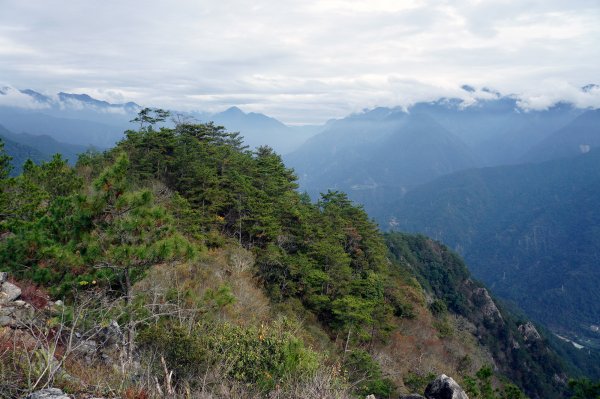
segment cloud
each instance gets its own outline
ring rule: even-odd
[[[595,85],[591,86],[585,90],[583,88],[570,85],[560,81],[549,80],[542,83],[547,88],[543,91],[531,92],[524,92],[520,94],[518,104],[522,108],[526,110],[545,110],[561,102],[566,102],[582,108],[600,108],[600,87]]]
[[[22,93],[18,90],[8,85],[4,86],[0,86],[0,106],[6,106],[29,109],[43,109],[51,107],[49,104],[39,102],[30,96]]]
[[[595,0],[531,0],[519,2],[503,0],[404,1],[396,0],[281,0],[236,0],[126,1],[83,2],[74,0],[3,0],[0,22],[0,77],[16,87],[33,87],[49,92],[82,90],[109,101],[133,101],[145,105],[182,109],[216,109],[238,104],[252,111],[264,112],[290,122],[317,122],[375,105],[398,105],[450,95],[466,96],[459,87],[466,83],[479,87],[488,86],[507,93],[523,93],[529,106],[542,106],[562,94],[583,104],[597,104],[587,95],[576,94],[577,88],[589,83],[600,82],[600,23],[600,4]]]

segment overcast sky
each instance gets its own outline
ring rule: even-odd
[[[246,111],[263,112],[290,123],[318,122],[369,107],[398,105],[450,95],[462,95],[459,88],[463,83],[521,95],[531,106],[542,107],[562,98],[588,106],[600,106],[600,91],[584,94],[577,89],[587,83],[600,83],[600,0],[484,0],[432,1],[382,0],[175,0],[171,1],[87,0],[0,0],[0,84],[52,93],[61,91],[86,93],[111,102],[132,101],[151,106],[217,111],[236,104]]]

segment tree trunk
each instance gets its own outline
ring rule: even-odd
[[[349,327],[347,337],[345,344],[344,351],[344,358],[346,354],[347,351],[348,353],[349,342],[351,334],[351,327]]]
[[[132,365],[133,361],[134,343],[134,332],[135,326],[133,320],[131,320],[131,312],[128,317],[130,317],[127,324],[126,361],[128,369]],[[126,267],[124,271],[125,275],[125,302],[127,311],[130,312],[131,298],[131,294],[132,286],[131,288],[130,268]]]

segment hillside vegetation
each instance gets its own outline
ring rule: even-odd
[[[362,208],[356,206],[341,192],[327,192],[315,203],[296,191],[296,177],[269,147],[246,151],[239,136],[213,124],[179,124],[173,128],[156,128],[166,114],[146,109],[137,118],[140,130],[126,132],[126,137],[108,152],[83,154],[73,169],[59,156],[38,165],[27,161],[20,176],[8,178],[8,157],[2,156],[0,210],[0,271],[9,271],[13,284],[21,287],[24,305],[32,312],[8,322],[0,331],[2,348],[0,391],[6,398],[46,386],[58,386],[72,393],[140,398],[165,396],[197,397],[346,398],[373,394],[380,399],[422,390],[433,374],[446,373],[463,382],[473,398],[523,397],[515,383],[531,397],[561,397],[567,391],[564,366],[529,322],[514,319],[496,306],[485,289],[471,279],[462,261],[445,247],[427,238],[395,234],[384,238]]]
[[[528,314],[560,333],[576,335],[585,346],[599,347],[600,336],[592,329],[600,318],[597,304],[600,299],[596,288],[600,277],[597,267],[599,214],[597,205],[600,200],[598,169],[600,165],[600,152],[592,151],[577,157],[537,164],[489,168],[463,172],[448,176],[414,190],[400,201],[390,206],[390,211],[380,219],[392,220],[398,229],[422,233],[443,241],[464,255],[474,274],[492,287],[495,293],[518,303]]]

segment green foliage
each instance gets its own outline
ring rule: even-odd
[[[137,116],[129,122],[140,123],[139,130],[150,129],[157,123],[165,121],[167,117],[170,117],[170,112],[162,109],[156,108],[150,108],[146,107],[139,111]]]
[[[280,330],[276,327],[246,328],[224,324],[215,335],[210,337],[209,345],[211,349],[220,355],[225,362],[232,365],[229,374],[237,380],[258,385],[266,389],[270,389],[290,375],[301,375],[313,372],[318,367],[318,357],[315,353],[305,348],[302,341],[290,334]]]
[[[12,158],[6,154],[4,147],[4,143],[1,138],[0,141],[0,180],[6,179],[9,175],[10,172],[12,168],[10,162]]]
[[[429,308],[431,312],[434,316],[440,316],[446,313],[447,311],[447,307],[444,301],[443,301],[439,299],[435,299],[429,306]]]
[[[485,366],[476,372],[475,376],[466,376],[464,379],[463,385],[470,398],[477,399],[525,399],[527,398],[523,392],[515,385],[509,382],[502,383],[500,389],[494,389],[492,381],[494,374],[490,366]]]
[[[420,284],[434,294],[438,298],[431,304],[430,309],[434,315],[442,314],[447,309],[462,315],[467,314],[465,294],[460,287],[470,275],[463,261],[454,253],[447,248],[423,236],[417,236],[399,233],[392,233],[385,236],[391,258],[401,265],[410,269],[416,276]]]
[[[30,161],[25,163],[23,169],[23,177],[27,178],[34,184],[42,188],[49,196],[52,199],[62,196],[67,196],[77,192],[82,188],[82,180],[77,174],[75,170],[69,166],[66,160],[64,160],[60,154],[56,154],[49,162],[42,162],[39,166]]]
[[[479,398],[484,399],[495,399],[494,391],[492,385],[492,381],[491,381],[493,374],[491,367],[487,366],[483,366],[480,370],[477,371],[476,375],[478,382],[479,394]]]
[[[104,170],[94,182],[91,194],[85,195],[81,192],[82,181],[68,165],[58,155],[51,161],[37,166],[30,162],[25,165],[23,174],[13,179],[8,196],[16,198],[11,203],[13,213],[6,223],[7,227],[13,234],[0,243],[0,260],[17,276],[30,279],[39,284],[50,285],[54,294],[63,295],[75,287],[82,287],[91,281],[110,276],[98,270],[97,266],[106,266],[127,274],[124,280],[141,275],[143,268],[153,263],[168,260],[187,259],[194,256],[194,249],[190,242],[175,230],[172,217],[164,207],[156,205],[152,195],[148,190],[129,191],[126,174],[129,163],[124,154],[111,166]]]
[[[11,162],[11,157],[6,154],[4,148],[4,143],[0,138],[0,221],[7,217],[8,199],[8,195],[6,194],[8,183],[8,177],[10,173],[11,169],[10,160]]]
[[[143,350],[154,351],[158,353],[165,359],[168,369],[173,371],[175,376],[179,380],[190,379],[196,377],[206,370],[207,365],[207,353],[199,337],[192,333],[187,329],[180,325],[172,323],[152,325],[142,330],[139,334],[137,338],[138,343]],[[156,369],[161,371],[162,366],[158,361],[155,365]]]
[[[363,350],[355,350],[348,353],[344,361],[344,367],[348,374],[349,381],[356,383],[354,390],[355,394],[361,397],[372,394],[380,398],[387,398],[392,397],[396,390],[394,383],[388,378],[383,377],[381,369],[378,363],[374,361],[370,354]]]
[[[172,323],[154,325],[147,328],[139,335],[139,342],[142,348],[151,352],[157,352],[164,357],[168,368],[174,371],[177,379],[197,377],[197,382],[206,370],[219,368],[236,381],[257,387],[264,391],[271,391],[276,385],[284,383],[291,378],[302,378],[311,375],[319,366],[319,355],[304,346],[303,342],[291,333],[289,325],[283,321],[272,325],[264,325],[260,327],[242,327],[227,323],[211,324],[200,324],[191,330]]]
[[[576,399],[600,399],[600,382],[594,382],[588,379],[580,379],[576,380],[569,380],[569,387],[572,393],[571,398]]]
[[[403,377],[403,382],[406,387],[412,392],[424,392],[428,384],[436,378],[435,373],[419,374],[413,372],[409,372],[408,374]]]

